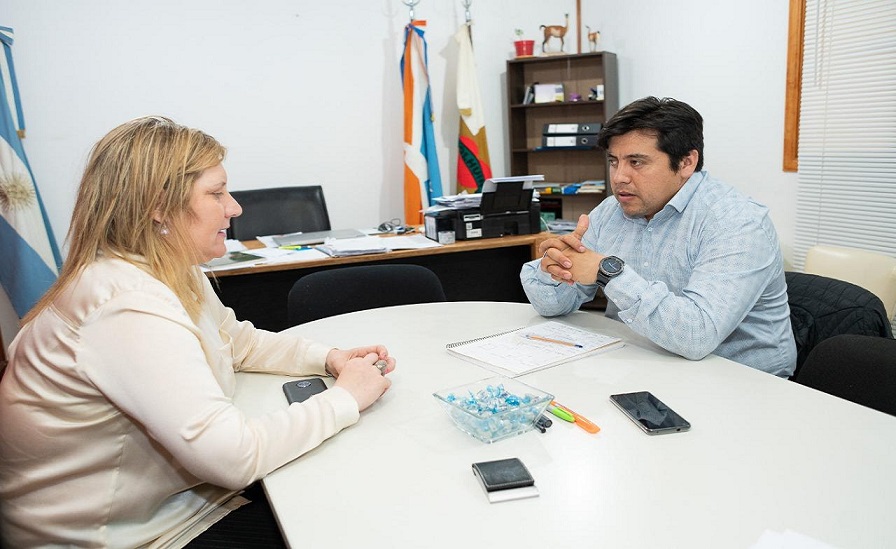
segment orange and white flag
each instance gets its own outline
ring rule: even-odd
[[[401,67],[404,103],[404,183],[405,223],[409,225],[423,224],[423,211],[431,205],[433,199],[443,195],[433,126],[434,120],[428,71],[427,48],[423,28],[425,21],[412,21],[405,29],[404,52],[401,61]]]

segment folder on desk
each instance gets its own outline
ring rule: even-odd
[[[274,242],[279,246],[308,245],[322,244],[328,239],[335,239],[354,238],[366,236],[364,233],[356,229],[338,229],[333,230],[293,233],[273,237]]]

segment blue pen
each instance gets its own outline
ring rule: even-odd
[[[282,249],[294,251],[312,249],[311,246],[301,245],[288,245],[284,246],[281,246],[278,248]]]

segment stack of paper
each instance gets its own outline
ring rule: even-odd
[[[311,248],[296,250],[273,248],[260,248],[250,250],[229,252],[223,257],[214,259],[201,265],[203,272],[220,271],[236,269],[263,264],[287,263],[322,259],[328,257],[324,254]]]
[[[436,204],[447,208],[456,210],[460,209],[477,208],[481,205],[481,193],[469,193],[467,194],[463,194],[443,196],[434,198]]]
[[[442,244],[429,239],[420,233],[415,235],[399,236],[384,238],[384,244],[388,247],[389,251],[404,249],[417,249],[441,247]]]
[[[316,249],[333,257],[341,257],[377,253],[384,253],[388,250],[384,242],[385,239],[373,236],[365,236],[367,237],[338,239],[327,239],[324,244],[315,247]]]
[[[573,232],[577,226],[577,222],[568,220],[558,219],[546,222],[549,231],[555,234],[567,234]]]
[[[227,252],[223,257],[213,259],[201,265],[202,269],[206,271],[213,270],[224,270],[230,268],[237,268],[244,267],[259,263],[265,260],[263,256],[242,251]]]

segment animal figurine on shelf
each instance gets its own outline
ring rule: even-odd
[[[569,25],[569,15],[568,12],[565,16],[565,26],[557,25],[546,26],[541,24],[540,28],[543,29],[544,39],[542,45],[542,51],[547,54],[546,45],[551,38],[560,38],[560,51],[563,52],[565,44],[564,38]]]
[[[600,39],[600,31],[596,31],[592,32],[589,26],[585,25],[588,32],[587,35],[589,43],[590,51],[594,52],[598,51],[598,43]]]

